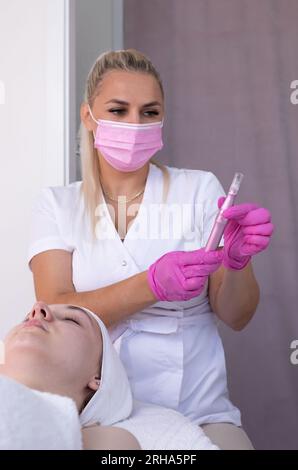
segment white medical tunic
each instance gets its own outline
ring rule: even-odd
[[[53,249],[62,249],[72,253],[72,281],[77,292],[94,290],[120,281],[148,269],[150,265],[165,253],[176,250],[194,250],[205,246],[218,210],[216,200],[225,193],[215,174],[206,171],[183,169],[167,166],[170,176],[170,183],[166,206],[162,204],[163,174],[158,167],[150,163],[143,199],[136,217],[131,223],[123,243],[116,229],[105,201],[101,204],[96,229],[97,236],[93,244],[90,235],[90,228],[83,201],[80,196],[81,180],[62,187],[47,187],[42,189],[33,206],[32,234],[28,254],[28,262],[38,253]],[[134,396],[138,400],[168,407],[179,411],[196,423],[229,422],[241,426],[240,411],[229,401],[223,346],[217,329],[216,318],[211,309],[208,296],[208,282],[199,296],[187,301],[160,301],[118,323],[110,332],[113,341],[126,369]]]

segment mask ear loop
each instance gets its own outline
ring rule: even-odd
[[[95,123],[99,124],[99,123],[94,117],[89,104],[88,102],[88,109],[92,118]],[[95,139],[95,135],[94,131],[92,131],[93,133],[94,141]]]
[[[88,105],[88,109],[94,122],[97,122],[95,123],[99,124],[99,121],[95,119],[92,112],[89,103]]]

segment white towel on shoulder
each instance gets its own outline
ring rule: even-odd
[[[113,425],[113,426],[125,429],[133,434],[138,441],[142,449],[147,450],[220,450],[217,446],[213,444],[200,427],[192,422],[177,411],[156,405],[144,403],[139,401],[134,401],[133,411],[130,417]]]
[[[81,429],[78,412],[74,401],[70,398],[49,393],[36,391],[29,388],[4,376],[0,376],[0,450],[82,450],[82,440]]]

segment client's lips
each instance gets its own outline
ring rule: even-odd
[[[40,328],[46,331],[45,327],[43,325],[39,320],[35,319],[32,319],[24,322],[22,328],[29,327],[35,326]]]

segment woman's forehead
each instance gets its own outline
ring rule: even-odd
[[[113,95],[112,98],[116,97],[124,100],[129,95],[131,99],[135,99],[136,95],[140,93],[143,101],[148,101],[159,98],[161,101],[161,91],[158,83],[155,77],[150,74],[142,72],[134,72],[113,70],[106,73],[103,77],[100,88],[100,94],[104,100],[105,95]],[[119,96],[114,96],[115,92]]]

